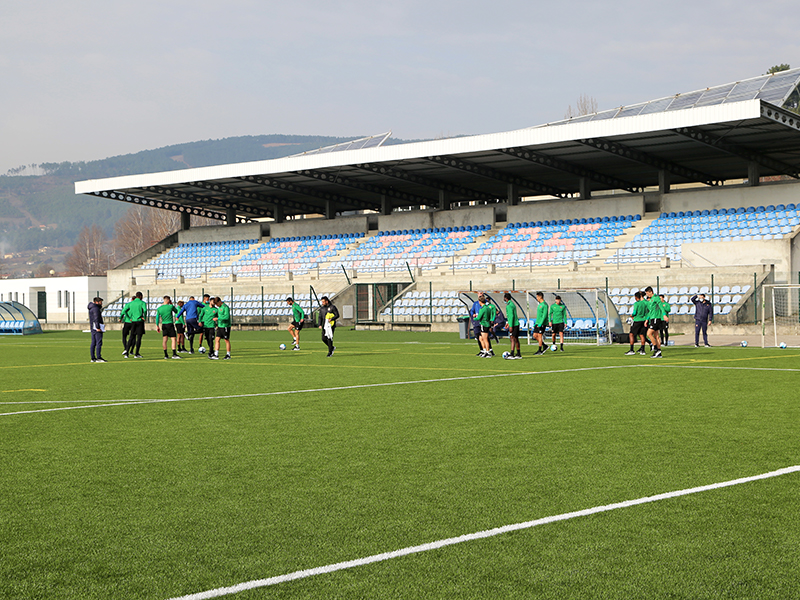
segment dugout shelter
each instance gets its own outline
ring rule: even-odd
[[[0,335],[28,335],[42,333],[42,329],[37,318],[29,308],[17,302],[0,302]]]

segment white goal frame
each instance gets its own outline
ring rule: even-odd
[[[577,295],[582,298],[593,313],[592,316],[594,323],[590,329],[582,329],[580,334],[576,329],[566,329],[564,333],[565,343],[576,344],[587,344],[600,345],[613,343],[613,336],[611,330],[612,320],[609,316],[609,305],[610,301],[604,289],[598,288],[587,288],[551,289],[546,288],[526,291],[527,335],[528,345],[533,344],[533,324],[538,304],[536,297],[537,291],[542,291],[545,295],[545,301],[551,306],[556,295]],[[576,317],[570,313],[570,304],[565,301],[569,315],[568,319],[575,321],[588,319],[588,317]],[[551,335],[547,333],[548,340]],[[602,319],[603,324],[599,325]]]
[[[762,348],[771,347],[778,347],[780,343],[791,339],[800,334],[800,284],[764,284],[762,288],[761,307],[761,326]],[[777,290],[784,290],[788,292],[789,301],[786,306],[776,302],[776,294]],[[788,346],[797,346],[797,344],[791,344],[787,342]],[[785,339],[780,339],[782,335]]]

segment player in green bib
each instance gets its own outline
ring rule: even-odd
[[[177,336],[177,347],[178,353],[184,353],[188,351],[185,348],[185,332],[186,328],[185,317],[185,312],[180,311],[184,307],[184,302],[179,300],[177,303],[178,310],[178,315],[175,320],[175,324]]]
[[[202,306],[197,308],[198,320],[198,324],[202,330],[199,339],[199,352],[204,354],[205,350],[203,344],[204,338],[209,346],[209,352],[213,353],[214,341],[214,332],[212,327],[210,333],[204,323],[202,313],[210,307],[211,301],[210,294],[204,294]],[[210,338],[208,337],[209,333],[212,334]]]
[[[172,304],[170,296],[163,296],[163,303],[156,311],[156,327],[157,331],[162,333],[162,346],[164,353],[164,358],[169,359],[167,347],[167,338],[171,339],[172,351],[172,359],[178,359],[182,358],[177,354],[176,347],[176,339],[177,335],[175,326],[174,315],[178,312],[178,308]]]
[[[655,295],[652,287],[648,286],[645,290],[648,305],[647,322],[648,331],[647,336],[653,345],[654,351],[651,358],[661,358],[662,354],[661,351],[660,332],[663,326],[663,319],[664,315],[661,301],[659,297]]]
[[[556,294],[554,304],[551,304],[549,314],[552,333],[552,340],[554,345],[556,342],[556,335],[558,334],[560,338],[560,350],[564,352],[564,332],[566,320],[566,306],[563,304],[560,296]]]
[[[226,353],[225,360],[231,360],[231,345],[230,341],[231,325],[230,307],[219,297],[215,297],[214,304],[216,313],[214,317],[215,329],[215,352],[208,357],[215,360],[219,358],[219,352],[221,340],[225,339],[226,349]]]
[[[507,322],[506,327],[509,333],[509,337],[511,344],[510,358],[515,359],[521,358],[520,350],[519,335],[520,322],[518,316],[517,307],[510,293],[504,293],[504,299],[506,302],[506,318]]]
[[[632,306],[631,315],[632,320],[629,335],[630,349],[625,355],[635,355],[634,347],[637,337],[640,341],[641,345],[638,352],[641,356],[646,354],[645,348],[647,329],[646,323],[649,307],[647,301],[643,299],[642,292],[636,291],[634,295],[635,301]]]
[[[543,292],[536,292],[536,298],[538,303],[534,329],[533,335],[535,340],[539,343],[539,348],[534,356],[544,355],[545,353],[544,336],[548,322],[548,318],[549,314],[548,305],[545,301]]]
[[[207,303],[205,303],[199,315],[199,321],[204,330],[204,334],[208,347],[208,354],[211,359],[214,355],[214,345],[216,324],[217,312],[213,299],[209,298]],[[201,345],[200,351],[202,352],[203,348]]]
[[[480,338],[482,350],[478,357],[485,358],[492,358],[489,346],[489,335],[493,321],[491,317],[492,313],[491,304],[485,296],[481,294],[478,299],[481,308],[478,312],[476,319],[479,324],[481,329]]]
[[[671,306],[666,300],[664,294],[658,296],[660,298],[663,316],[663,324],[661,332],[661,346],[668,345],[669,337],[669,315],[671,311]]]
[[[292,320],[289,325],[288,329],[293,339],[293,350],[296,351],[300,349],[299,342],[299,336],[304,324],[305,314],[300,304],[294,301],[292,297],[287,297],[286,300],[287,305],[291,307],[292,313]]]
[[[127,313],[127,311],[123,310],[120,315],[120,320],[123,324],[122,330],[123,356],[127,357],[128,354],[127,349],[127,343],[132,327],[130,316]]]

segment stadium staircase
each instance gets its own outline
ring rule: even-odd
[[[603,250],[599,251],[597,256],[589,260],[600,265],[606,262],[606,259],[612,258],[618,251],[624,248],[626,243],[634,239],[639,234],[645,230],[651,223],[658,219],[660,213],[653,212],[647,214],[639,221],[635,221],[633,226],[625,231]]]

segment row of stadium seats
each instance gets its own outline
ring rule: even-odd
[[[247,240],[182,243],[143,264],[142,269],[157,269],[157,279],[173,279],[179,276],[190,278],[195,278],[215,269],[235,256],[246,251],[259,241],[255,239]]]
[[[627,229],[633,226],[640,216],[629,215],[624,217],[605,217],[606,220],[599,219],[513,223],[500,230],[467,256],[462,256],[455,267],[459,269],[482,268],[490,263],[502,268],[517,268],[535,264],[551,266],[567,263],[573,261],[583,264],[595,257]]]
[[[251,277],[281,275],[290,270],[298,275],[305,275],[345,250],[348,244],[356,243],[364,234],[343,234],[339,236],[318,236],[299,238],[274,238],[262,243],[232,264],[229,272],[220,272],[218,276],[223,277],[231,272],[236,273],[237,277]]]
[[[632,240],[626,242],[625,246],[604,262],[611,264],[624,263],[657,262],[665,256],[675,260],[682,260],[681,243],[713,243],[718,242],[780,239],[793,233],[795,227],[800,225],[800,212],[795,204],[731,209],[663,213]]]
[[[725,294],[720,296],[715,296],[714,300],[714,304],[736,304],[743,298],[742,294]],[[672,296],[665,295],[666,301],[671,305],[694,305],[690,300],[691,296],[687,295],[670,295]],[[618,307],[628,305],[632,305],[636,300],[631,296],[625,296],[617,297],[611,296],[612,302]]]
[[[478,269],[493,264],[500,268],[564,265],[572,261],[583,264],[593,259],[641,219],[640,215],[621,216],[511,223],[486,239],[490,225],[381,231],[369,237],[364,233],[273,238],[263,242],[252,240],[182,244],[145,263],[142,267],[158,269],[158,279],[173,279],[181,275],[190,279],[209,272],[211,278],[223,278],[235,273],[237,277],[284,276],[287,270],[303,276],[316,269],[327,275],[340,273],[342,266],[362,272],[403,272],[408,265],[426,270],[439,268]],[[800,223],[800,207],[790,204],[729,209],[664,213],[604,262],[611,264],[659,262],[664,256],[680,261],[682,243],[775,239],[791,234]],[[482,239],[481,245],[465,254],[466,247]]]
[[[658,291],[668,295],[687,295],[702,294],[709,295],[712,290],[710,286],[672,286]],[[731,286],[723,285],[725,286],[713,286],[713,292],[715,295],[728,294],[746,294],[751,288],[750,284],[741,286],[737,285]],[[613,288],[609,290],[609,296],[633,296],[636,291],[643,290],[645,286],[641,288]]]
[[[675,315],[695,315],[695,306],[692,304],[688,305],[684,304],[676,308],[673,304],[672,310],[670,314]],[[713,307],[713,313],[716,314],[726,315],[730,313],[734,306],[733,304],[723,305],[715,304]],[[623,305],[617,307],[620,315],[627,315],[632,314],[632,306]]]
[[[360,272],[403,271],[407,269],[406,264],[426,270],[433,269],[448,263],[456,253],[461,252],[489,229],[488,224],[470,227],[441,228],[394,231],[383,231],[368,239],[357,248],[352,250],[334,265],[322,271],[327,274],[338,272],[342,265],[347,269],[355,269]]]

